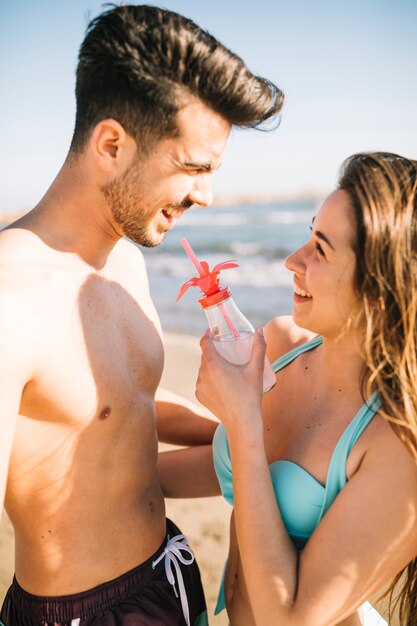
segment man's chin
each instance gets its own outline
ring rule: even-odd
[[[132,240],[135,243],[143,247],[150,248],[156,247],[163,243],[166,237],[167,231],[163,232],[163,233],[152,236],[146,233],[140,232],[142,233],[132,232],[125,232],[125,236]]]

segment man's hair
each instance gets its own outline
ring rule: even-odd
[[[283,104],[283,92],[269,80],[252,74],[241,59],[189,19],[170,11],[147,5],[114,6],[91,21],[80,49],[76,78],[76,97],[77,109],[75,127],[71,148],[72,152],[82,151],[95,125],[105,118],[114,118],[144,148],[157,139],[177,135],[176,114],[185,103],[188,95],[194,95],[234,126],[253,128],[277,116]]]

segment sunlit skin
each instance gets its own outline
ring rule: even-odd
[[[106,198],[119,231],[144,246],[155,246],[161,243],[166,233],[173,228],[184,212],[193,205],[208,207],[212,201],[211,179],[213,174],[221,164],[231,126],[222,118],[196,100],[192,102],[178,112],[178,125],[179,137],[160,140],[148,156],[142,157],[138,153],[126,172],[120,177],[103,187],[103,192]]]
[[[313,221],[311,235],[306,244],[287,259],[287,268],[294,273],[294,318],[276,318],[266,326],[264,334],[255,334],[251,360],[246,366],[235,366],[222,359],[215,349],[208,333],[201,339],[202,359],[196,387],[196,397],[223,422],[226,428],[233,469],[234,509],[231,525],[229,554],[225,577],[225,598],[231,626],[319,626],[361,626],[360,606],[375,595],[417,554],[417,474],[414,460],[387,422],[377,413],[347,456],[346,473],[348,481],[312,535],[302,553],[297,553],[281,517],[270,479],[269,464],[282,459],[296,464],[325,486],[331,456],[339,439],[364,402],[362,383],[363,362],[360,349],[364,333],[357,316],[362,303],[355,289],[355,224],[347,193],[335,190],[324,202]],[[159,466],[164,493],[170,497],[212,495],[220,490],[210,454],[202,450],[183,450],[160,455]],[[276,386],[262,396],[262,377],[265,349],[271,362],[318,334],[324,338],[321,345],[303,354],[276,374]],[[389,512],[386,505],[386,493],[390,496]]]
[[[30,213],[0,233],[1,326],[0,351],[0,501],[7,485],[5,504],[16,533],[16,578],[24,589],[36,595],[61,595],[77,593],[118,577],[146,560],[162,544],[166,530],[164,501],[156,471],[157,449],[156,422],[161,440],[191,444],[211,441],[215,422],[201,417],[209,412],[170,394],[157,390],[163,367],[163,348],[159,320],[150,296],[143,253],[122,236],[141,232],[150,245],[157,245],[190,205],[207,206],[211,203],[211,176],[221,162],[231,126],[202,103],[191,97],[178,115],[179,136],[156,143],[144,162],[137,158],[142,149],[115,119],[102,120],[93,130],[83,153],[68,159],[42,200]],[[105,196],[102,190],[111,186],[114,192]]]
[[[294,301],[293,318],[297,325],[324,336],[336,338],[357,313],[361,303],[354,287],[354,276],[356,263],[353,245],[355,234],[354,219],[347,192],[340,190],[336,190],[326,198],[312,223],[311,237],[304,246],[286,258],[286,267],[294,273]]]

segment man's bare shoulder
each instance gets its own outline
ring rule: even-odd
[[[267,343],[267,350],[270,360],[275,360],[287,352],[313,338],[315,334],[296,325],[291,316],[280,316],[270,321],[265,327],[265,335]]]
[[[40,327],[47,323],[53,313],[52,303],[59,300],[58,291],[65,289],[64,273],[68,275],[68,264],[63,253],[54,250],[44,243],[40,237],[28,229],[11,227],[0,231],[0,327],[13,329],[20,335],[27,334],[31,344]]]
[[[138,262],[139,259],[143,261],[144,257],[140,247],[129,239],[123,236],[116,244],[114,248],[114,251],[117,255],[122,256],[126,259],[129,259],[133,262]]]
[[[39,281],[44,277],[47,266],[51,259],[50,248],[36,235],[25,228],[6,228],[0,232],[0,291],[4,298],[6,290],[9,294],[28,296],[39,285]]]
[[[145,259],[143,253],[138,245],[126,238],[121,238],[116,244],[112,252],[112,255],[119,260],[126,264],[127,268],[135,273],[146,273]]]
[[[32,319],[29,313],[30,309],[31,294],[33,286],[26,272],[19,270],[13,271],[13,263],[3,264],[0,260],[0,350],[2,357],[0,370],[3,375],[14,370],[18,363],[30,363],[33,344],[33,328]]]
[[[116,273],[115,278],[136,300],[159,329],[161,325],[151,297],[147,272],[144,256],[138,245],[127,239],[122,239],[117,242],[112,252],[112,261],[110,264]]]
[[[12,287],[15,282],[15,272],[27,268],[31,255],[25,230],[11,228],[0,231],[0,274],[1,272],[0,289],[3,291],[7,286]]]
[[[43,242],[41,238],[29,229],[12,225],[0,231],[0,266],[4,268],[20,270],[24,269],[28,270],[32,269],[32,265],[46,260],[51,252],[51,248]]]
[[[149,284],[144,255],[138,245],[125,238],[118,240],[111,253],[111,258],[109,263],[109,267],[116,272],[115,278],[131,292],[142,296],[149,295]]]

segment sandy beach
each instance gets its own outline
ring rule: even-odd
[[[231,510],[229,505],[220,497],[215,498],[186,500],[167,500],[167,513],[188,537],[191,545],[194,549],[200,567],[212,626],[226,626],[228,622],[225,614],[215,617],[213,613],[220,578],[227,552],[229,519]],[[166,360],[162,386],[181,394],[191,400],[195,400],[194,394],[195,382],[199,364],[199,353],[198,338],[173,334],[169,334],[164,338],[166,353]],[[1,604],[13,574],[14,550],[13,531],[5,513],[0,526],[0,602]]]

